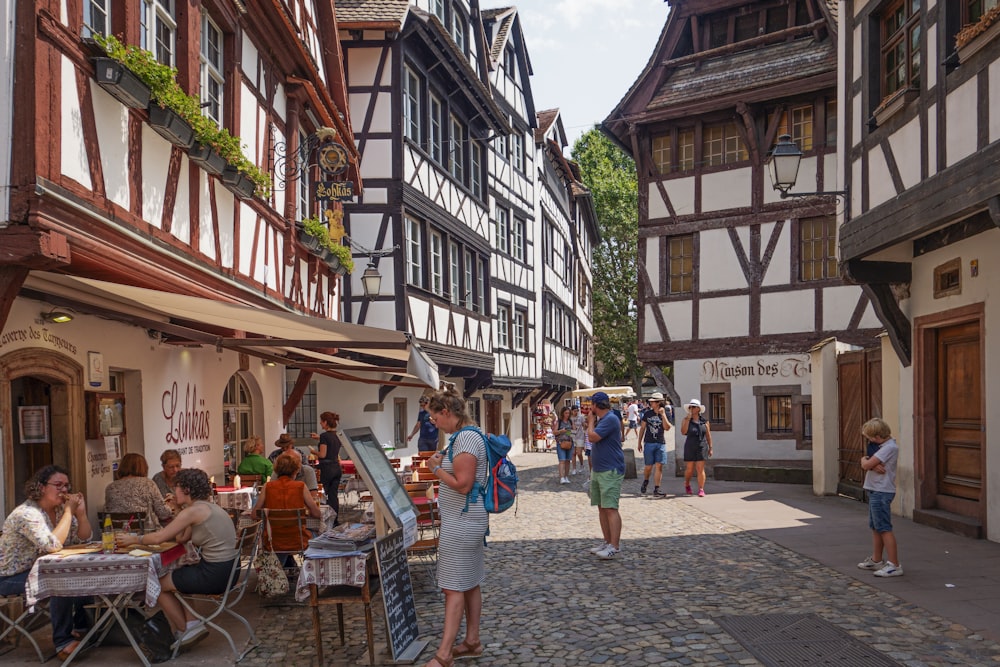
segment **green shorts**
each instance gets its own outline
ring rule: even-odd
[[[590,489],[591,505],[602,508],[617,509],[619,505],[620,493],[625,474],[614,471],[604,471],[602,472],[593,472],[591,476]]]

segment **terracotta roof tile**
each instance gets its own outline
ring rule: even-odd
[[[494,31],[492,43],[488,45],[491,60],[494,64],[499,62],[502,57],[503,50],[506,44],[508,35],[513,24],[516,13],[516,7],[507,7],[488,10],[484,10],[482,14],[484,22],[496,22],[497,24]]]
[[[536,143],[541,143],[544,139],[546,133],[558,116],[559,108],[544,110],[536,113],[537,123],[537,127],[534,131],[534,136]]]
[[[668,78],[647,106],[649,110],[661,108],[697,99],[704,100],[720,95],[775,85],[837,70],[836,44],[830,39],[817,42],[812,39],[800,39],[740,52],[678,67]]]
[[[398,23],[401,28],[411,4],[408,0],[336,0],[335,5],[337,22],[347,27],[352,23],[383,22]]]

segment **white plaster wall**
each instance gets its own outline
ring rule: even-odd
[[[797,291],[793,292],[767,293],[761,295],[761,334],[773,334],[810,331],[814,330],[814,294],[810,291]]]
[[[862,294],[860,287],[843,285],[845,286],[830,287],[822,290],[823,304],[823,328],[827,330],[843,330],[847,329],[855,308]],[[877,319],[874,326],[878,326]]]
[[[791,226],[787,221],[782,226],[773,254],[762,280],[762,286],[783,285],[791,282],[791,263],[790,259],[791,245]],[[768,246],[777,224],[773,222],[761,224],[761,241],[763,249]]]
[[[181,348],[159,343],[148,336],[144,328],[81,314],[65,325],[38,325],[35,320],[42,304],[26,299],[17,299],[6,326],[0,333],[0,357],[19,348],[42,348],[60,354],[87,369],[89,352],[101,352],[108,371],[137,371],[140,375],[139,391],[126,394],[128,410],[140,406],[141,419],[126,423],[127,449],[145,456],[150,465],[150,477],[160,470],[159,456],[165,449],[179,449],[185,467],[197,467],[212,475],[221,475],[223,471],[222,399],[226,384],[239,367],[238,353],[227,351],[218,354],[213,347]],[[259,360],[252,360],[248,374],[255,396],[256,424],[266,441],[272,441],[280,434],[283,397],[282,368],[266,368]],[[108,461],[99,455],[86,471],[72,471],[73,478],[87,477],[87,500],[92,520],[104,504],[104,488],[112,479]],[[87,441],[87,450],[91,457],[103,452],[103,441]],[[182,424],[185,419],[190,424],[204,422],[204,429],[185,432]],[[85,387],[85,391],[108,391],[106,380],[102,387]],[[27,334],[22,341],[20,332]]]
[[[255,87],[259,89],[264,89],[263,82],[259,80],[257,63],[259,55],[257,48],[250,39],[248,35],[244,33],[244,37],[242,41],[242,52],[240,68],[247,80]]]
[[[354,85],[370,85],[374,82],[376,70],[381,52],[381,48],[370,48],[352,47],[348,53],[346,77]]]
[[[694,178],[680,178],[662,182],[674,208],[677,215],[682,215],[694,213]],[[666,208],[655,185],[650,184],[650,218],[668,216]],[[654,216],[653,205],[654,199],[660,201],[659,205],[662,209],[658,208]]]
[[[949,92],[946,99],[947,129],[947,145],[946,158],[948,166],[952,165],[977,151],[977,110],[978,98],[977,91],[978,85],[976,77],[972,77],[966,82]]]
[[[938,151],[938,143],[935,139],[934,141],[928,141],[928,161],[928,177],[932,176],[937,173]],[[937,118],[936,103],[929,106],[927,116],[928,128],[927,137],[937,137]]]
[[[752,174],[752,168],[748,167],[719,172],[709,173],[702,176],[702,211],[720,210],[750,206],[751,202]]]
[[[660,238],[646,238],[644,261],[650,283],[653,287],[653,295],[658,297],[660,286]]]
[[[938,22],[926,27],[926,63],[939,63],[937,51],[937,29],[941,22]],[[937,83],[937,67],[927,67],[922,69],[927,78],[926,83],[926,89],[933,90]],[[930,12],[934,3],[928,3],[928,12]],[[943,20],[943,14],[938,14],[939,21]]]
[[[61,86],[62,90],[61,127],[62,142],[61,159],[61,172],[76,181],[88,189],[93,189],[89,171],[89,161],[83,134],[81,113],[78,101],[74,63],[64,56],[61,61]]]
[[[655,304],[646,304],[644,311],[644,323],[641,342],[643,343],[662,342],[662,338],[657,325],[654,312]],[[666,327],[670,328],[670,323],[668,322]]]
[[[921,180],[920,169],[920,153],[921,149],[920,132],[920,117],[916,117],[899,130],[889,136],[889,143],[891,148],[905,188],[910,188],[918,184]]]
[[[142,215],[144,220],[157,228],[162,228],[162,215],[166,192],[171,145],[151,128],[148,124],[142,123],[141,135],[143,148],[141,156],[142,176]]]
[[[875,147],[868,153],[869,159],[869,207],[873,208],[895,197],[896,193],[888,168],[883,151],[880,147]]]
[[[177,187],[177,195],[175,199],[171,233],[180,241],[187,244],[191,244],[191,231],[190,188],[188,173],[190,162],[181,159]]]
[[[218,259],[223,267],[234,268],[234,257],[236,253],[234,227],[235,223],[234,206],[235,197],[219,184],[215,183],[215,192],[216,206],[218,213],[218,228],[217,233],[219,237],[221,257]],[[203,171],[201,177],[207,181],[208,177]],[[206,197],[201,201],[208,201],[206,191]]]
[[[862,127],[862,123],[867,121],[868,116],[862,115],[862,95],[859,94],[854,96],[851,100],[853,108],[853,122],[852,137],[856,145],[860,143],[863,138]],[[853,62],[858,63],[863,62],[857,59]],[[860,31],[858,31],[858,37],[860,40]],[[852,192],[854,190],[852,185]]]
[[[283,83],[278,83],[276,86],[273,108],[275,114],[280,120],[287,121],[287,98]]]
[[[824,176],[823,191],[838,190],[842,189],[839,184],[841,177],[838,168],[838,162],[836,153],[823,155]]]
[[[749,302],[747,296],[733,296],[717,298],[702,298],[699,302],[699,339],[745,336],[749,334]]]
[[[747,288],[747,283],[728,232],[725,228],[701,231],[699,235],[700,246],[699,269],[699,288],[702,293],[725,289]],[[736,230],[739,236],[744,249],[748,248],[749,228],[741,227]]]
[[[1000,60],[994,60],[990,65],[988,69],[989,87],[989,108],[995,109],[1000,108]],[[991,143],[1000,139],[1000,114],[991,113],[989,117],[989,140]]]
[[[691,301],[680,301],[660,304],[661,313],[666,324],[671,340],[691,340],[693,336],[692,330],[693,326],[693,307]]]

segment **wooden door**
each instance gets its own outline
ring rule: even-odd
[[[51,401],[52,385],[39,378],[29,376],[14,380],[11,384],[11,392],[14,406],[11,422],[14,426],[13,437],[15,444],[13,451],[15,502],[19,503],[26,499],[23,492],[24,482],[39,469],[55,462],[52,435],[52,406]]]
[[[839,427],[839,472],[838,493],[862,500],[864,472],[861,468],[860,461],[864,451],[864,441],[860,433],[862,425],[869,419],[882,416],[881,349],[872,349],[848,352],[838,355],[838,391],[840,420]]]
[[[498,400],[485,400],[485,428],[488,433],[499,434],[504,433],[503,425],[501,419],[501,410],[502,402]]]
[[[982,369],[979,322],[968,322],[940,328],[937,333],[936,356],[937,393],[936,397],[937,419],[937,482],[938,506],[967,515],[969,508],[959,507],[966,501],[979,502],[981,498],[984,466],[983,461]],[[960,499],[957,504],[949,500]]]

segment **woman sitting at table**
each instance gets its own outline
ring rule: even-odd
[[[275,466],[276,480],[268,482],[261,490],[254,510],[255,516],[259,516],[264,509],[307,509],[310,516],[320,518],[321,511],[304,482],[294,480],[302,465],[297,453],[285,453],[276,458]],[[304,550],[311,536],[303,524],[300,531],[289,525],[271,525],[271,548],[277,552],[296,552]],[[268,539],[265,529],[265,545]]]
[[[180,453],[174,449],[168,449],[161,454],[160,459],[162,467],[162,471],[155,474],[152,479],[156,484],[165,499],[173,498],[174,477],[182,468]]]
[[[237,470],[238,474],[243,475],[260,475],[263,481],[272,476],[273,464],[269,459],[263,456],[265,450],[265,446],[263,440],[260,436],[252,435],[244,442],[243,451],[244,456]]]
[[[92,534],[82,493],[70,493],[71,488],[67,471],[60,466],[50,465],[39,469],[25,484],[26,501],[15,508],[5,520],[0,538],[0,595],[18,595],[24,593],[29,572],[38,557],[58,551],[65,546],[90,539]],[[76,648],[91,622],[83,607],[91,599],[87,597],[49,598],[49,612],[52,623],[53,642],[60,660],[65,660]]]
[[[236,534],[232,519],[226,511],[210,501],[212,490],[208,475],[203,471],[196,469],[182,469],[174,476],[174,495],[178,504],[183,508],[171,522],[158,531],[140,536],[124,535],[118,538],[118,543],[124,546],[162,543],[168,541],[189,542],[201,551],[201,559],[197,564],[181,567],[159,578],[162,590],[158,603],[167,616],[181,644],[185,645],[203,636],[206,632],[205,627],[195,620],[174,595],[174,591],[186,594],[221,594],[226,590],[234,562],[240,556],[236,547]]]
[[[128,453],[120,461],[117,473],[117,479],[105,488],[105,513],[145,513],[147,525],[153,528],[159,528],[162,522],[170,520],[174,514],[166,504],[156,484],[148,478],[148,464],[144,457],[136,453]]]

